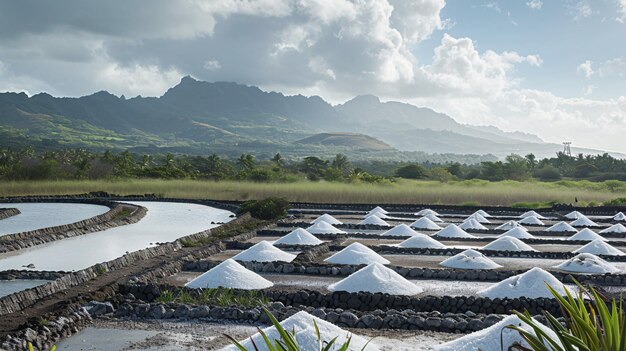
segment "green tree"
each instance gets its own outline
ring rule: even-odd
[[[394,174],[398,177],[410,179],[424,179],[427,175],[425,169],[421,166],[417,164],[411,164],[398,168]]]

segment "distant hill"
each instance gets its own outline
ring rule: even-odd
[[[353,148],[359,150],[392,150],[393,147],[377,139],[367,135],[356,133],[321,133],[296,141],[296,143],[303,144],[311,144],[339,146]]]
[[[307,97],[300,95],[288,96],[274,92],[266,92],[256,87],[227,82],[205,82],[186,77],[160,97],[137,97],[129,99],[116,96],[104,91],[78,98],[59,98],[43,93],[30,97],[23,93],[0,93],[0,146],[17,147],[27,145],[49,149],[68,147],[131,149],[143,152],[158,152],[164,150],[197,154],[212,152],[234,155],[244,152],[267,155],[277,152],[299,156],[304,154],[346,152],[362,158],[384,157],[404,160],[414,158],[417,152],[433,154],[464,154],[505,156],[513,152],[521,154],[535,153],[538,157],[551,156],[561,149],[561,145],[546,143],[534,135],[518,132],[504,132],[492,126],[472,126],[460,124],[449,116],[429,109],[398,102],[382,102],[373,95],[358,96],[343,104],[333,106],[317,96]],[[597,153],[602,151],[572,148],[572,152]],[[337,133],[341,131],[357,134]]]

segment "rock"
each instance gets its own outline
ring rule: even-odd
[[[163,305],[156,305],[152,307],[151,307],[147,313],[146,315],[148,318],[157,319],[162,319],[164,316],[166,311]]]
[[[354,314],[350,312],[344,312],[339,316],[339,320],[342,324],[343,323],[349,327],[353,327],[357,324],[358,320],[358,317]]]
[[[191,310],[191,309],[189,306],[185,305],[179,305],[175,310],[174,314],[174,318],[186,318],[188,317]]]
[[[103,302],[91,301],[86,305],[84,306],[85,310],[89,313],[91,317],[95,317],[106,314],[114,312],[115,310],[113,306],[110,302]]]
[[[204,306],[199,306],[194,308],[190,311],[189,316],[191,318],[205,318],[209,316],[210,314],[210,308],[207,306],[202,305]]]

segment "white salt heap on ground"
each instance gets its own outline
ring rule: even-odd
[[[439,249],[446,248],[446,246],[438,241],[432,238],[427,235],[421,233],[417,233],[415,235],[398,244],[399,247],[408,248],[430,248]]]
[[[464,230],[472,229],[479,230],[486,230],[487,228],[474,218],[469,218],[465,220],[458,227]]]
[[[361,218],[366,218],[373,215],[377,216],[379,218],[383,219],[387,219],[392,218],[386,214],[382,212],[374,212],[372,213],[368,212]]]
[[[382,208],[383,207],[377,206],[376,207],[369,211],[368,213],[370,214],[374,214],[379,213],[388,214],[389,212]]]
[[[626,226],[620,223],[613,225],[612,226],[600,231],[600,233],[604,234],[605,233],[626,233]]]
[[[480,223],[487,224],[487,223],[491,223],[488,219],[479,213],[477,212],[476,212],[472,214],[466,219],[474,219]]]
[[[468,249],[441,262],[440,265],[445,267],[461,269],[494,269],[502,267],[502,266],[496,263],[479,252],[472,249]]]
[[[545,217],[533,210],[531,210],[526,212],[525,212],[519,216],[519,218],[536,217],[534,218],[542,219],[546,219],[546,217]]]
[[[588,218],[586,217],[581,217],[571,222],[570,225],[574,227],[598,227],[599,225]]]
[[[415,228],[420,229],[437,230],[442,228],[431,220],[425,217],[423,217],[419,219],[410,224],[409,226]]]
[[[521,219],[518,223],[528,225],[539,225],[541,226],[545,225],[538,217],[530,216],[529,217],[525,217]]]
[[[447,227],[439,231],[434,234],[435,237],[448,238],[475,238],[477,237],[466,232],[465,231],[454,224],[449,224]]]
[[[401,295],[412,296],[420,293],[424,290],[406,279],[393,270],[386,267],[379,263],[372,263],[338,282],[330,285],[328,288],[329,291],[365,292],[378,293],[385,293],[393,295]]]
[[[604,255],[621,256],[626,255],[625,253],[602,240],[596,239],[587,244],[580,248],[574,251],[574,253],[590,253],[596,255]]]
[[[386,231],[381,234],[381,236],[413,236],[418,234],[418,232],[417,232],[407,225],[403,223],[398,225],[393,228]]]
[[[285,245],[318,245],[324,242],[310,233],[306,230],[302,228],[297,228],[274,242],[274,245],[280,244]]]
[[[336,228],[332,225],[324,221],[320,221],[305,229],[309,232],[313,234],[345,234],[346,232],[337,228]]]
[[[614,217],[613,215],[613,220],[622,222],[626,221],[626,214],[625,214],[622,212],[618,212]]]
[[[526,239],[535,238],[535,236],[534,236],[527,231],[524,227],[519,226],[511,229],[500,235],[499,237],[507,237],[505,236],[521,239]]]
[[[371,215],[370,215],[360,222],[358,223],[361,225],[371,225],[386,226],[390,226],[389,224],[375,214]]]
[[[228,259],[184,285],[189,288],[216,288],[221,287],[226,288],[250,290],[265,289],[273,286],[273,283],[246,268],[232,259]]]
[[[561,270],[569,272],[583,273],[596,274],[617,273],[621,272],[618,268],[597,256],[589,253],[581,253],[576,256],[554,267]]]
[[[537,251],[527,244],[523,242],[519,239],[514,237],[509,236],[505,236],[497,239],[481,248],[481,250],[507,251]]]
[[[290,332],[295,330],[296,340],[301,350],[319,350],[317,335],[315,325],[317,325],[322,341],[329,341],[337,337],[336,342],[330,350],[335,351],[351,336],[351,339],[349,351],[357,351],[362,349],[367,345],[364,351],[374,351],[381,350],[372,342],[368,344],[369,338],[365,338],[351,333],[326,321],[316,317],[304,311],[301,311],[279,323],[283,328]],[[257,333],[239,342],[247,350],[254,350],[256,345],[260,351],[267,351],[267,348],[260,333]],[[280,340],[280,335],[274,326],[262,329],[270,341]],[[223,350],[234,351],[238,350],[234,345],[230,345]]]
[[[429,209],[425,209],[421,210],[414,214],[417,216],[425,216],[429,214],[435,215],[436,216],[440,216],[440,214],[433,210]]]
[[[478,292],[479,296],[491,298],[516,298],[520,297],[537,298],[553,298],[553,296],[547,288],[546,283],[563,296],[565,295],[565,287],[558,279],[548,272],[540,268],[535,267],[522,274],[510,277],[488,288]]]
[[[544,231],[551,232],[570,232],[575,233],[579,231],[573,227],[569,224],[565,222],[562,221],[555,224],[548,228],[544,229]]]
[[[422,217],[427,218],[434,222],[440,223],[444,221],[435,215],[431,214],[428,214]]]
[[[290,262],[297,256],[283,251],[277,248],[267,241],[262,241],[241,252],[233,257],[234,260],[245,261],[268,262],[274,262],[278,261],[285,262]]]
[[[507,231],[516,227],[522,227],[519,223],[513,220],[509,220],[511,221],[508,221],[495,228],[497,230],[503,230]]]
[[[584,214],[583,214],[578,211],[573,211],[569,213],[564,216],[568,219],[574,220],[583,217],[585,217]]]
[[[590,229],[588,228],[584,228],[577,233],[567,238],[566,240],[575,241],[575,240],[584,241],[592,241],[598,239],[603,241],[607,240],[601,236]]]
[[[343,224],[343,223],[332,216],[328,214],[323,214],[311,222],[311,224],[316,224],[323,221],[324,222],[334,225],[339,225]]]
[[[479,210],[474,213],[476,213],[486,218],[493,217],[490,214],[485,211],[481,209],[479,209]]]
[[[471,333],[459,338],[435,347],[434,350],[439,351],[497,351],[508,350],[515,345],[521,345],[530,349],[530,345],[526,343],[518,331],[507,328],[507,326],[514,325],[522,328],[528,331],[533,331],[532,327],[525,323],[515,315],[509,315],[501,321],[485,329]],[[554,340],[558,340],[554,332],[549,328],[542,324],[538,324],[542,330]]]
[[[389,261],[371,249],[360,243],[356,242],[349,245],[340,251],[329,257],[324,260],[325,262],[339,264],[346,264],[355,265],[376,263],[387,264],[391,262]]]

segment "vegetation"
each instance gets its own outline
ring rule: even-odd
[[[216,306],[222,307],[235,306],[239,306],[249,308],[266,305],[270,302],[260,291],[238,291],[226,288],[213,288],[211,289],[202,289],[199,294],[192,294],[182,289],[174,291],[164,290],[155,301],[166,303],[174,302],[186,304]]]
[[[250,213],[255,218],[266,220],[275,220],[280,218],[286,216],[290,206],[288,201],[283,198],[272,197],[262,200],[250,200],[243,203],[239,210],[239,214]]]
[[[619,303],[613,298],[609,304],[591,287],[588,292],[578,283],[580,290],[575,298],[568,290],[567,296],[563,297],[550,286],[548,287],[561,306],[565,319],[565,325],[561,324],[557,319],[548,312],[543,312],[547,319],[549,328],[556,334],[556,340],[547,334],[531,316],[528,312],[522,313],[517,312],[518,317],[530,326],[533,331],[527,331],[516,326],[509,327],[518,331],[532,348],[527,348],[520,346],[513,347],[523,351],[622,351],[626,350],[626,320],[621,299]],[[586,303],[583,291],[592,302]]]
[[[235,225],[226,224],[212,230],[211,235],[201,238],[194,239],[184,238],[179,239],[182,246],[185,247],[199,247],[212,244],[218,241],[232,238],[234,236],[252,231],[270,223],[269,221],[264,221],[255,219],[243,222],[240,222]]]

